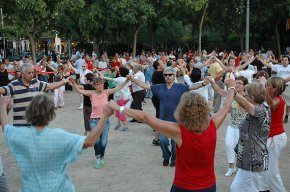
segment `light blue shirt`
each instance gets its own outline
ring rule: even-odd
[[[62,191],[71,192],[76,190],[67,174],[67,165],[72,162],[76,161],[80,155],[82,151],[85,138],[84,136],[73,134],[57,128],[45,128],[39,132],[35,127],[16,127],[9,125],[5,125],[4,130],[7,145],[16,159],[21,171],[22,183],[22,192],[49,192]]]

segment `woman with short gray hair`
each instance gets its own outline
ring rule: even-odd
[[[69,133],[61,129],[55,128],[48,128],[49,123],[55,118],[54,101],[45,95],[36,95],[27,108],[25,116],[27,120],[33,126],[24,126],[20,128],[8,124],[8,118],[7,113],[1,113],[1,124],[2,124],[7,144],[10,150],[15,157],[20,168],[22,180],[22,191],[65,191],[69,192],[76,191],[67,173],[67,165],[77,160],[84,148],[93,147],[103,129],[105,121],[113,114],[113,111],[107,107],[105,108],[101,119],[96,127],[87,137],[75,134]],[[3,98],[1,105],[1,111],[4,112],[9,102],[8,98]]]

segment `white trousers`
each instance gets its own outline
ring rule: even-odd
[[[62,86],[56,89],[54,89],[54,103],[55,107],[63,107],[64,105],[64,99],[63,94],[65,90],[65,86]]]
[[[227,128],[225,140],[225,146],[226,152],[228,163],[235,163],[236,161],[235,159],[236,155],[234,149],[238,142],[239,138],[239,129],[237,128],[233,128],[233,127],[229,125]]]
[[[238,169],[238,171],[230,187],[230,191],[233,192],[259,192],[259,175],[264,172],[255,172]]]
[[[260,185],[260,190],[268,190],[268,189],[272,192],[286,192],[286,190],[283,184],[282,178],[281,178],[279,170],[279,158],[281,154],[281,152],[286,145],[287,141],[287,136],[285,132],[283,133],[267,139],[267,147],[269,155],[269,160],[268,169],[261,178],[262,180],[259,181]]]

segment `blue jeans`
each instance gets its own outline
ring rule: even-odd
[[[169,139],[165,136],[159,133],[160,146],[162,151],[162,155],[164,160],[169,160],[171,156],[171,162],[175,162],[176,160],[176,144],[174,140],[172,138],[171,141],[171,153],[170,151],[168,145],[169,147]]]
[[[170,192],[216,192],[216,184],[215,184],[211,187],[207,189],[197,190],[188,190],[177,187],[173,184]]]
[[[97,140],[95,146],[94,144],[95,155],[98,156],[100,155],[102,158],[104,155],[107,143],[108,136],[110,125],[109,119],[105,122],[103,130],[100,135],[100,136]],[[90,121],[90,128],[93,129],[95,128],[99,121],[99,119],[93,118],[91,118]]]

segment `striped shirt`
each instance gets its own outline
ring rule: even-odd
[[[3,87],[6,91],[6,95],[11,95],[13,98],[13,103],[14,101],[13,108],[13,125],[16,126],[30,126],[30,124],[24,119],[26,108],[30,103],[34,96],[38,94],[42,94],[43,92],[46,88],[48,84],[45,82],[40,81],[35,79],[32,80],[29,86],[24,85],[23,81],[20,79],[16,79],[18,80],[13,81],[9,84],[8,85]]]

